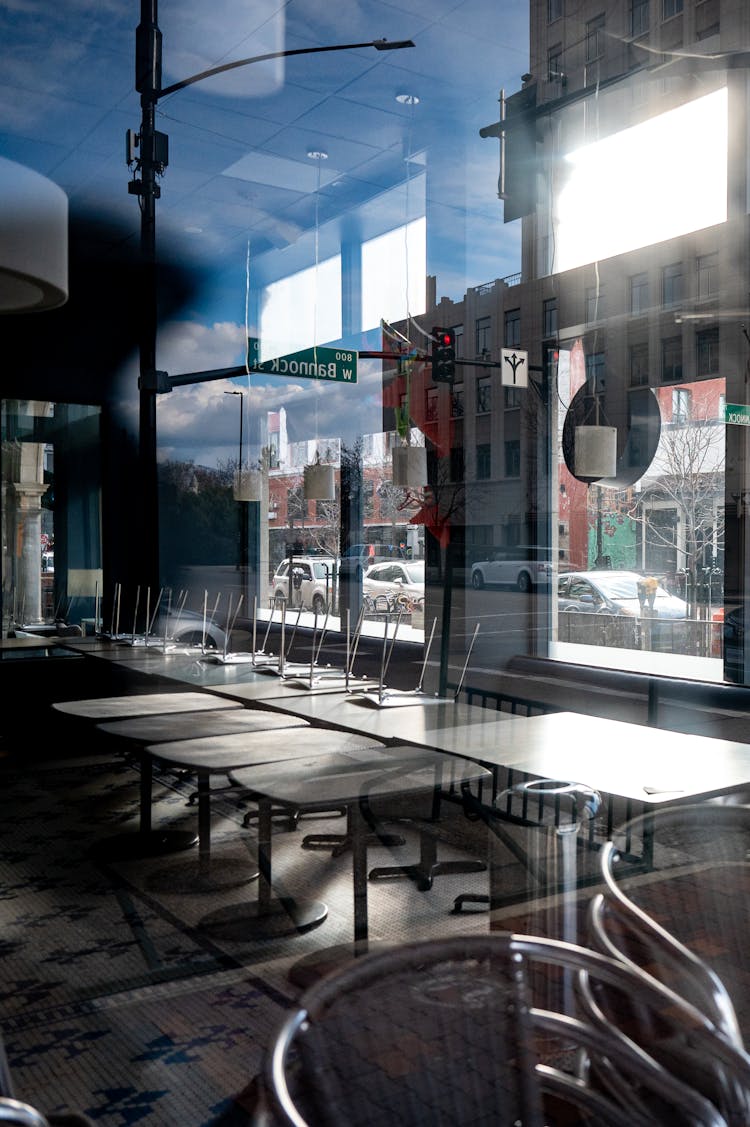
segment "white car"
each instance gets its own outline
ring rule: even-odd
[[[321,614],[330,608],[333,600],[337,561],[333,557],[301,555],[292,557],[292,587],[290,595],[289,582],[290,558],[285,558],[278,566],[272,580],[272,593],[275,602],[287,600],[290,607],[301,607]]]
[[[363,596],[371,600],[376,610],[418,609],[424,605],[425,587],[425,561],[395,560],[388,562],[376,563],[366,570],[363,577]]]
[[[505,585],[516,586],[521,592],[529,592],[536,586],[550,584],[553,572],[551,549],[533,546],[514,546],[490,549],[485,558],[474,563],[471,570],[471,584],[476,589],[481,589],[487,585]]]

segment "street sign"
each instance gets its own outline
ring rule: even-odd
[[[501,353],[501,381],[503,385],[522,387],[528,387],[528,351],[512,348],[502,348]]]
[[[354,350],[316,346],[270,360],[259,361],[259,342],[257,338],[249,337],[247,362],[249,370],[274,375],[318,379],[336,382],[357,383],[357,370],[358,352]]]
[[[724,410],[725,424],[735,424],[739,425],[750,426],[750,405],[744,404],[732,404],[726,403]]]

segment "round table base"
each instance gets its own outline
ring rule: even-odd
[[[132,860],[163,856],[193,848],[198,844],[198,834],[190,831],[164,830],[153,830],[146,832],[126,833],[96,842],[91,848],[92,855],[96,861],[112,862]]]
[[[260,870],[251,859],[243,860],[234,858],[207,862],[193,859],[183,864],[176,864],[149,874],[146,883],[149,891],[182,894],[218,892],[245,884],[258,879]]]
[[[261,938],[276,938],[304,932],[319,925],[326,919],[328,912],[327,905],[318,901],[296,901],[289,898],[278,898],[264,904],[256,903],[230,905],[204,916],[198,923],[198,927],[213,939],[240,942]]]

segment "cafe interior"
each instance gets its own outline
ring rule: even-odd
[[[750,965],[746,943],[750,869],[750,653],[744,628],[750,585],[750,16],[746,0],[382,0],[323,7],[308,0],[117,0],[94,5],[7,5],[0,19],[0,235],[2,603],[0,1121],[22,1127],[512,1127],[746,1127],[750,1120]]]

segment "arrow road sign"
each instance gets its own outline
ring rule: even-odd
[[[338,349],[320,346],[307,349],[266,361],[259,361],[259,339],[250,337],[248,341],[248,367],[250,371],[256,371],[274,375],[318,379],[338,382],[357,383],[357,366],[358,354],[356,350]]]
[[[502,348],[501,353],[501,381],[503,385],[522,387],[528,387],[528,351],[511,348]]]

